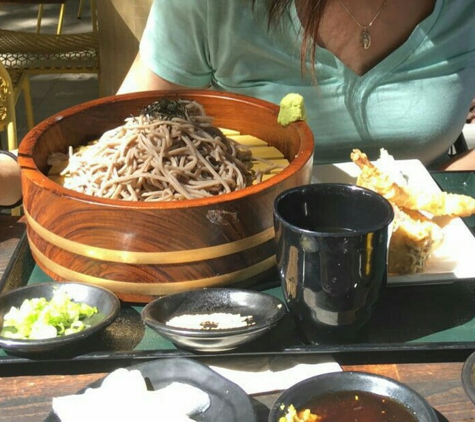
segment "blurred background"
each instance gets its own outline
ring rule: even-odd
[[[64,0],[65,6],[62,34],[93,32],[93,16],[96,16],[100,58],[100,73],[69,74],[42,74],[30,76],[34,118],[35,124],[64,109],[102,96],[114,95],[122,81],[137,52],[140,38],[153,0]],[[38,18],[38,4],[29,4],[18,1],[0,2],[0,29],[36,32]],[[56,33],[61,4],[44,3],[40,31],[44,33]],[[18,139],[19,143],[28,131],[26,122],[24,102],[20,96],[16,104]],[[475,147],[475,107],[467,118],[464,134],[469,147]],[[0,132],[1,147],[6,149],[6,132]]]
[[[100,58],[100,75],[92,73],[75,73],[30,75],[31,92],[35,124],[66,108],[103,96],[115,94],[137,52],[140,38],[153,0],[82,0],[65,0],[62,34],[84,33],[93,31],[92,14],[96,12]],[[39,4],[23,4],[19,1],[15,2],[0,2],[0,29],[35,32],[37,28]],[[44,3],[40,29],[41,33],[56,33],[61,5]],[[23,99],[21,95],[16,104],[18,139],[19,143],[28,130]],[[6,149],[6,131],[0,133],[2,148]]]

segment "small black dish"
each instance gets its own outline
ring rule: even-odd
[[[298,383],[286,390],[280,395],[272,407],[269,415],[268,422],[276,422],[287,413],[288,408],[291,404],[299,411],[306,408],[312,403],[317,403],[320,397],[328,396],[328,392],[335,393],[348,391],[353,392],[363,392],[376,394],[393,400],[404,406],[410,414],[413,414],[417,422],[439,422],[438,416],[435,411],[423,397],[411,388],[395,380],[375,374],[352,371],[342,371],[314,376]]]
[[[146,305],[142,311],[142,318],[145,324],[155,330],[162,336],[182,347],[203,352],[220,352],[230,350],[257,338],[275,326],[280,319],[286,314],[286,308],[282,301],[271,295],[260,292],[229,288],[208,288],[179,293],[159,298]],[[167,321],[174,317],[182,315],[209,314],[211,313],[222,313],[239,314],[243,316],[252,316],[254,324],[237,328],[207,330],[182,328],[167,325]]]
[[[165,387],[173,382],[179,382],[191,385],[204,391],[210,396],[211,406],[204,412],[193,416],[194,420],[201,422],[212,422],[221,421],[224,417],[227,422],[256,422],[256,417],[254,409],[249,397],[241,387],[223,377],[205,365],[190,359],[182,358],[174,358],[170,359],[160,359],[129,367],[128,370],[139,369],[153,391]],[[87,388],[97,388],[101,386],[103,379],[99,379],[77,393],[83,394]],[[43,422],[58,422],[59,418],[52,410]]]
[[[47,339],[29,340],[13,339],[0,336],[0,347],[10,352],[29,353],[41,353],[55,351],[87,338],[112,323],[120,311],[120,302],[116,295],[104,288],[87,284],[75,282],[46,282],[32,285],[16,289],[0,295],[0,332],[2,328],[4,315],[13,307],[19,307],[25,299],[39,298],[43,297],[50,301],[56,289],[64,289],[73,301],[80,302],[97,307],[99,312],[84,321],[91,326],[81,331],[73,334]]]
[[[462,368],[461,378],[463,387],[465,392],[471,401],[475,404],[475,351],[466,360]]]

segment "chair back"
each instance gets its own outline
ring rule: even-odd
[[[4,123],[10,120],[15,117],[15,104],[13,90],[13,86],[11,78],[7,70],[0,60],[0,129],[2,126],[2,122]]]
[[[16,119],[15,108],[14,87],[9,73],[1,61],[0,62],[0,131],[8,130],[8,149],[11,150],[17,147]]]
[[[0,59],[7,69],[16,69],[28,72],[29,74],[66,73],[100,73],[98,35],[94,32],[66,34],[59,35],[42,33],[36,34],[31,32],[15,31],[0,29]]]
[[[16,0],[14,1],[0,1],[0,6],[3,4],[16,4],[14,5],[23,4],[38,5],[36,32],[38,35],[41,31],[42,20],[44,15],[44,4],[55,5],[59,5],[58,16],[58,21],[56,30],[56,34],[62,34],[66,5],[68,0]],[[93,31],[97,32],[97,17],[96,4],[95,0],[89,0],[90,6],[90,11]],[[83,0],[80,0],[78,7],[77,18],[81,20],[82,16]]]

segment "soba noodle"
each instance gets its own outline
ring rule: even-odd
[[[251,156],[250,150],[238,145],[235,141],[227,138],[216,128],[212,126],[212,119],[206,115],[202,106],[197,102],[180,100],[181,115],[172,117],[168,113],[156,112],[157,107],[150,107],[138,116],[127,118],[122,126],[104,133],[97,142],[74,151],[70,148],[68,165],[60,174],[65,177],[63,187],[97,197],[135,201],[166,201],[202,198],[227,193],[244,188],[250,184],[255,176],[249,169]]]

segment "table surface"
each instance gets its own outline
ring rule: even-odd
[[[411,387],[425,397],[438,413],[440,421],[475,421],[475,407],[464,392],[461,381],[461,372],[464,354],[441,354],[438,361],[436,355],[425,358],[423,353],[418,355],[413,361],[402,361],[396,352],[382,356],[368,355],[365,362],[352,360],[350,356],[334,357],[342,366],[343,370],[355,370],[380,374],[400,381]],[[105,373],[95,373],[48,375],[8,376],[3,377],[0,371],[0,421],[18,422],[23,421],[42,421],[51,410],[51,402],[53,397],[72,394],[99,378],[103,377]],[[0,276],[3,274],[13,252],[25,229],[23,220],[5,215],[0,215]],[[255,404],[259,421],[266,421],[269,409],[277,397],[279,393],[253,396],[252,399]]]

